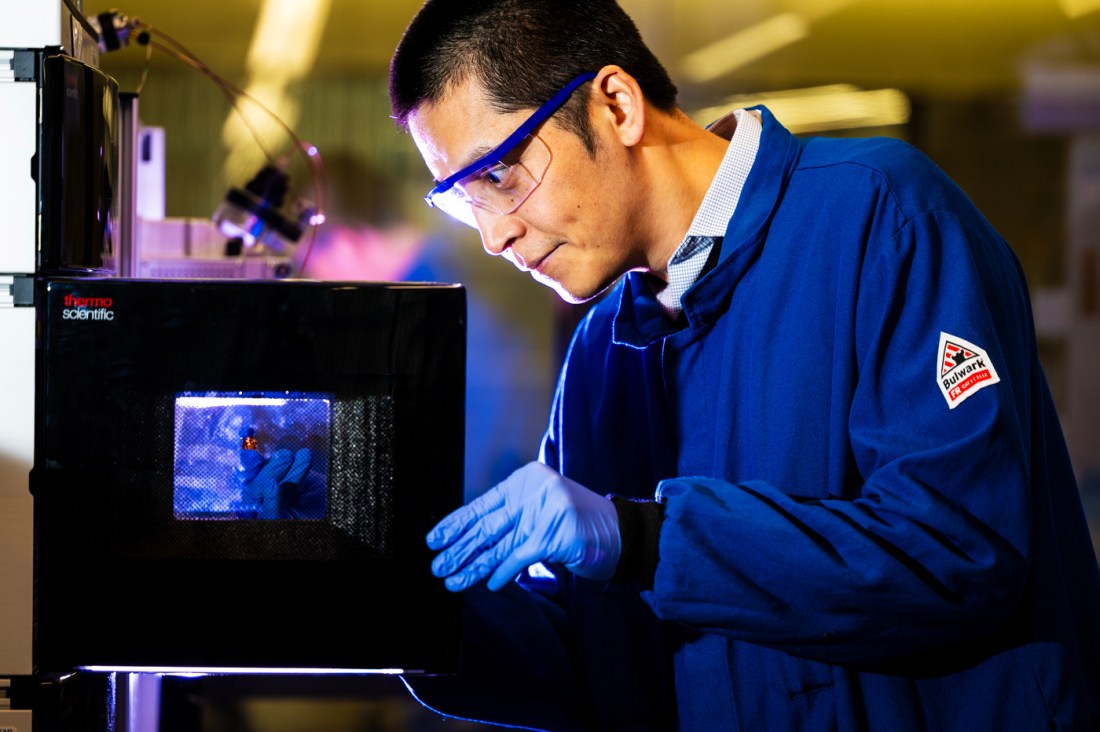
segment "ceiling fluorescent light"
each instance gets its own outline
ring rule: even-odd
[[[331,0],[265,0],[255,28],[247,58],[247,67],[252,77],[263,76],[269,83],[271,77],[293,80],[304,76],[313,65],[319,46],[322,33],[330,10]]]
[[[290,91],[291,84],[307,75],[314,63],[333,0],[264,0],[260,10],[247,58],[249,78],[245,92],[269,110],[269,115],[246,100],[239,101],[237,110],[231,110],[223,126],[222,137],[227,153],[222,167],[224,177],[231,182],[251,175],[266,156],[260,147],[278,149],[280,139],[285,143],[284,125],[292,128],[297,121],[298,105]]]
[[[1066,16],[1071,19],[1076,19],[1100,10],[1100,0],[1059,0],[1058,4],[1061,8]]]
[[[854,4],[856,0],[787,0],[787,6],[803,15],[807,19],[812,22],[816,22],[834,14]]]
[[[223,174],[228,181],[236,181],[251,177],[266,158],[266,151],[276,152],[282,150],[287,142],[284,124],[292,127],[297,121],[299,105],[282,84],[277,81],[271,84],[254,81],[244,90],[247,94],[265,107],[270,113],[265,112],[248,100],[238,102],[239,112],[231,111],[223,125],[222,140],[226,153],[222,166]]]
[[[700,83],[714,80],[773,52],[803,39],[809,34],[809,24],[802,15],[794,13],[784,13],[737,32],[686,56],[681,63],[681,71],[692,82]]]
[[[888,126],[904,124],[909,120],[911,109],[908,97],[897,89],[860,90],[851,85],[838,84],[812,88],[730,97],[723,104],[694,112],[691,116],[702,124],[706,124],[734,109],[762,105],[767,107],[777,119],[794,134],[801,134],[846,129]]]

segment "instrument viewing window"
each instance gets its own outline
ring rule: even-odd
[[[331,422],[331,396],[324,394],[303,394],[269,393],[247,394],[215,392],[197,393],[185,392],[175,398],[174,477],[173,507],[175,519],[208,520],[276,519],[319,520],[326,518],[328,464]]]

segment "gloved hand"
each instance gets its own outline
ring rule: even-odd
[[[267,460],[255,450],[242,449],[240,453],[240,465],[238,469],[238,476],[242,489],[242,497],[245,503],[256,507],[258,517],[268,519],[279,518],[282,514],[283,497],[281,487],[287,484],[299,484],[310,468],[312,457],[309,448],[302,448],[293,453],[286,449],[278,449]]]
[[[610,500],[566,478],[542,463],[532,462],[518,470],[501,483],[465,506],[448,515],[428,533],[427,542],[430,548],[443,551],[432,562],[433,575],[445,578],[445,586],[452,591],[463,590],[487,577],[489,590],[498,590],[525,568],[538,562],[560,563],[578,576],[606,580],[613,576],[620,556],[621,544],[617,511]]]

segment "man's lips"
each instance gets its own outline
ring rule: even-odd
[[[555,245],[537,257],[532,258],[528,258],[513,250],[513,255],[515,263],[520,270],[526,272],[534,270],[539,270],[540,266],[555,252],[561,243]]]

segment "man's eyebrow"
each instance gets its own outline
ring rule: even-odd
[[[457,169],[461,170],[479,160],[494,150],[496,146],[483,144],[476,147],[469,151],[460,164]]]
[[[490,153],[496,146],[485,145],[483,144],[476,147],[467,153],[459,164],[454,169],[455,172],[462,170]],[[449,175],[445,176],[441,179],[434,179],[434,183],[438,184],[455,174],[453,172]]]
[[[442,179],[435,179],[435,183],[437,184],[451,177],[459,171],[463,170],[474,163],[481,160],[486,156],[499,147],[503,143],[498,143],[494,145],[484,143],[474,147],[464,155],[459,164],[455,167],[453,172]],[[489,160],[484,163],[490,165],[498,161]]]

